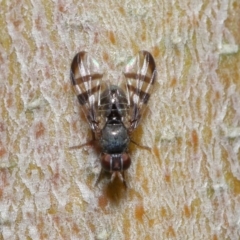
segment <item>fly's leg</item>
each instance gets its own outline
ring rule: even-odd
[[[71,147],[69,147],[70,150],[75,149],[80,149],[86,146],[94,146],[95,142],[97,141],[95,137],[95,135],[93,131],[91,131],[92,135],[92,140],[89,141],[83,144]]]
[[[130,139],[130,141],[138,147],[144,150],[150,151],[151,153],[151,148],[150,148],[146,146],[141,145],[135,142],[134,140]]]

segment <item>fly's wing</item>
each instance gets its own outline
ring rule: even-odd
[[[152,88],[156,79],[156,72],[157,74],[154,58],[149,52],[145,51],[140,51],[136,57],[132,58],[126,66],[124,71],[124,75],[126,79],[126,85],[127,97],[129,108],[129,114],[130,120],[128,126],[129,131],[133,131],[138,125],[143,111],[149,100]]]
[[[93,131],[98,131],[98,105],[100,94],[100,81],[103,75],[103,74],[100,70],[98,62],[93,58],[86,52],[83,51],[76,54],[72,62],[71,67],[71,81],[73,86],[79,102],[82,107],[84,113]]]

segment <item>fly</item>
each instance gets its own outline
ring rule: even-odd
[[[138,125],[144,110],[149,100],[152,89],[156,79],[156,68],[154,59],[150,53],[146,51],[141,51],[133,58],[129,62],[126,66],[123,72],[124,76],[124,80],[118,85],[109,85],[102,81],[103,74],[97,61],[86,52],[83,51],[76,54],[71,65],[71,81],[79,102],[92,130],[94,138],[98,143],[101,149],[100,161],[101,163],[101,172],[99,178],[103,171],[111,172],[111,182],[117,177],[121,180],[126,188],[126,182],[124,178],[124,171],[130,167],[131,163],[131,159],[128,152],[128,147],[131,140],[130,137],[132,133]]]

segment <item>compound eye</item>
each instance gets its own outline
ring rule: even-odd
[[[124,171],[130,167],[131,163],[131,159],[127,153],[122,153],[122,170]]]
[[[107,154],[102,154],[101,159],[101,165],[104,170],[110,172],[111,168],[111,155]]]

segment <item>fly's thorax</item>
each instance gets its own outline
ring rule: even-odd
[[[120,122],[116,124],[109,124],[107,123],[103,129],[102,132],[100,140],[100,145],[102,149],[103,152],[113,154],[117,153],[121,153],[127,150],[128,146],[130,140],[128,132],[124,125]]]

